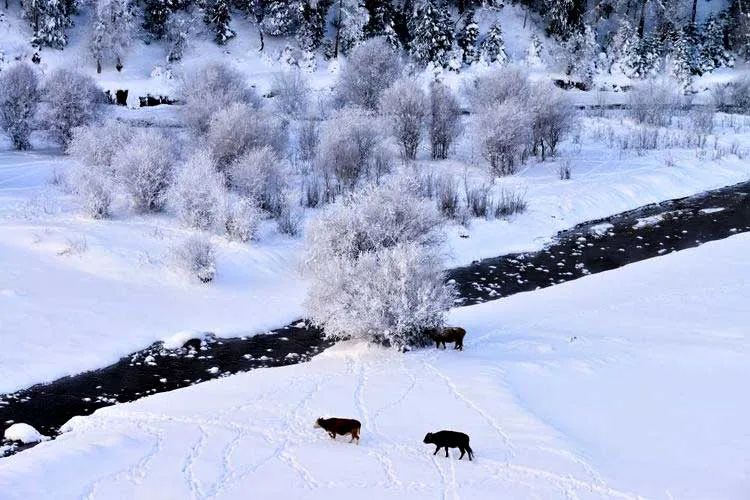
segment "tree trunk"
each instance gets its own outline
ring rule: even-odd
[[[691,24],[695,26],[697,14],[697,0],[693,0],[692,4],[691,19]]]
[[[639,38],[643,38],[645,29],[645,23],[646,7],[649,0],[642,0],[641,10],[639,23],[638,28],[638,34]]]
[[[101,61],[98,57],[96,60],[96,63],[97,73],[100,74],[102,69],[101,66]]]
[[[342,18],[342,6],[343,0],[339,0],[339,7],[336,26],[336,32],[334,48],[334,58],[338,57],[339,46],[340,40],[341,22]]]

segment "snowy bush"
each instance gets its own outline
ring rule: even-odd
[[[714,126],[714,122],[715,108],[712,106],[700,106],[690,111],[688,116],[690,121],[690,127],[694,133],[705,136],[712,133]]]
[[[114,156],[120,152],[133,135],[133,129],[124,123],[114,120],[107,120],[101,124],[76,127],[73,131],[71,140],[67,148],[66,152],[78,161],[88,165],[97,165],[107,167],[111,167]]]
[[[256,201],[250,198],[241,197],[237,197],[228,204],[226,223],[226,229],[228,237],[241,242],[246,242],[255,239],[259,226],[263,218],[263,214]]]
[[[720,111],[729,112],[750,113],[750,76],[742,76],[724,84],[718,84],[713,90],[712,96],[714,104]]]
[[[295,238],[300,234],[302,229],[303,213],[302,208],[295,202],[290,194],[286,194],[282,199],[281,205],[276,216],[277,227],[279,232]]]
[[[133,206],[137,212],[153,212],[162,210],[166,202],[167,191],[172,182],[173,176],[175,151],[172,145],[172,139],[162,134],[149,129],[139,129],[124,146],[121,151],[114,156],[112,163],[116,175],[129,195]]]
[[[244,104],[254,107],[258,106],[259,100],[254,90],[248,87],[244,75],[238,71],[222,63],[211,63],[187,75],[181,83],[181,94],[184,100],[182,111],[185,122],[194,131],[202,134],[208,131],[210,119],[215,112],[228,108],[232,104]]]
[[[458,190],[458,184],[453,175],[443,175],[435,179],[435,196],[438,208],[441,214],[448,218],[455,219],[459,217],[461,211]]]
[[[40,99],[39,80],[34,70],[28,64],[18,63],[4,69],[0,74],[0,127],[6,130],[12,142],[14,149],[25,150],[30,148],[29,138],[31,133],[38,104]]]
[[[491,174],[501,176],[511,175],[515,173],[518,165],[523,159],[531,139],[532,116],[525,105],[516,99],[508,99],[502,102],[490,106],[479,115],[476,126],[476,135],[482,155],[489,164]]]
[[[429,106],[427,98],[417,82],[408,78],[402,78],[395,82],[382,93],[380,104],[381,112],[386,116],[391,125],[393,134],[401,147],[404,158],[409,159],[414,159],[420,142]]]
[[[531,94],[531,87],[526,73],[520,68],[513,66],[509,66],[482,76],[467,85],[465,90],[474,110],[478,112],[496,103],[501,103],[512,98],[522,102],[527,102]]]
[[[114,196],[114,185],[111,172],[102,165],[86,165],[78,162],[71,170],[67,180],[70,186],[79,199],[86,214],[95,219],[101,219],[109,217],[111,213],[111,207]]]
[[[284,152],[287,139],[286,130],[280,119],[263,110],[255,110],[246,104],[236,103],[224,109],[217,111],[210,119],[206,142],[218,169],[224,171],[247,150],[267,146],[279,153]]]
[[[494,214],[496,218],[505,218],[515,214],[523,213],[527,207],[527,203],[525,197],[525,193],[518,191],[512,191],[503,188],[494,203]]]
[[[320,171],[329,174],[338,181],[344,189],[352,189],[364,177],[370,175],[376,178],[380,171],[389,168],[388,156],[384,149],[384,134],[376,116],[361,109],[348,107],[341,110],[323,124],[321,133],[316,162]]]
[[[351,336],[403,349],[423,345],[428,341],[423,334],[425,328],[441,325],[444,311],[452,303],[452,289],[445,284],[441,266],[440,247],[443,240],[440,217],[433,205],[418,198],[406,187],[394,185],[366,188],[328,208],[309,228],[306,270],[311,278],[311,287],[306,304],[309,315],[315,323],[323,327],[328,335],[336,337]]]
[[[343,105],[349,104],[374,109],[378,106],[381,93],[394,81],[399,78],[402,70],[402,63],[398,55],[384,38],[373,38],[354,48],[350,53],[341,70],[336,88],[337,100]]]
[[[635,86],[630,92],[628,98],[630,109],[631,117],[638,122],[656,126],[669,126],[672,117],[685,106],[685,102],[679,83],[666,78],[657,79],[653,78],[644,81]]]
[[[205,230],[217,227],[224,221],[226,193],[224,176],[215,170],[209,154],[205,151],[198,151],[190,157],[186,163],[178,173],[170,193],[170,200],[179,219],[186,225]]]
[[[215,251],[210,241],[206,238],[202,236],[192,236],[171,249],[171,260],[176,269],[191,278],[196,278],[203,283],[209,283],[214,279],[216,272],[216,258]]]
[[[44,95],[48,104],[45,115],[45,123],[52,137],[66,147],[72,138],[74,128],[85,125],[93,121],[98,114],[99,104],[103,103],[104,95],[91,77],[79,73],[73,70],[63,68],[52,71],[46,78],[44,88]]]
[[[231,164],[228,170],[231,187],[244,197],[256,200],[259,207],[275,215],[279,214],[283,205],[284,197],[284,191],[287,185],[287,177],[281,161],[273,150],[267,146],[251,149]]]
[[[274,98],[274,106],[278,112],[291,117],[299,117],[305,114],[310,104],[310,89],[308,83],[301,70],[297,68],[291,68],[293,69],[275,74],[272,81],[271,92]]]
[[[316,157],[317,153],[320,136],[320,125],[318,121],[314,119],[306,119],[301,122],[298,133],[298,149],[300,159],[304,161],[311,161]]]
[[[466,184],[465,189],[466,206],[469,213],[474,217],[486,218],[490,215],[491,205],[492,203],[490,197],[490,186],[484,185],[476,187],[470,187]]]
[[[559,143],[569,131],[575,127],[575,111],[569,97],[563,91],[559,90],[552,85],[539,83],[533,86],[532,95],[530,103],[533,107],[532,141],[534,150],[541,149],[542,161],[546,159],[547,153],[554,157]]]
[[[433,82],[430,87],[429,133],[431,147],[431,155],[433,159],[446,159],[451,146],[461,133],[462,129],[461,120],[461,110],[457,98],[447,86],[439,82]]]

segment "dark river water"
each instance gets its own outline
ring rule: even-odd
[[[750,181],[685,198],[658,203],[583,224],[559,233],[545,249],[536,252],[513,254],[478,261],[468,266],[451,270],[447,273],[459,292],[456,305],[475,304],[576,279],[583,276],[617,268],[627,264],[681,250],[750,230]],[[218,339],[208,334],[177,349],[166,349],[159,343],[125,357],[115,364],[101,369],[63,378],[48,384],[41,384],[10,394],[0,395],[0,435],[14,422],[28,423],[45,435],[55,436],[59,428],[73,416],[90,414],[99,408],[257,368],[280,366],[306,361],[332,344],[320,331],[300,321],[267,334],[250,337]],[[2,443],[12,446],[3,453],[9,455],[25,448],[14,443]]]

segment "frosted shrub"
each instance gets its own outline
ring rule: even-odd
[[[101,124],[81,126],[73,129],[72,137],[67,149],[67,153],[79,161],[87,165],[97,165],[111,168],[113,157],[120,151],[133,135],[133,129],[124,123],[114,120],[108,120]]]
[[[277,226],[278,230],[281,234],[285,234],[292,237],[296,237],[301,233],[303,217],[303,212],[300,206],[293,200],[291,195],[285,195],[276,217]]]
[[[503,189],[494,203],[494,214],[496,218],[506,218],[516,214],[523,213],[527,207],[527,203],[525,199],[525,193]]]
[[[421,139],[429,107],[427,98],[417,82],[413,79],[403,78],[395,82],[383,92],[380,103],[381,112],[385,115],[392,128],[392,132],[401,147],[404,158],[409,159],[414,159]]]
[[[92,122],[97,117],[99,110],[99,105],[103,103],[104,95],[91,77],[79,73],[73,70],[63,68],[54,70],[46,78],[44,88],[44,95],[48,104],[45,115],[45,123],[52,137],[66,147],[72,138],[74,129]]]
[[[255,149],[251,149],[231,164],[228,172],[232,188],[243,196],[256,200],[261,208],[273,214],[278,215],[283,204],[284,191],[287,185],[287,178],[286,171],[276,153],[268,145]]]
[[[514,99],[509,99],[501,103],[492,105],[478,117],[476,128],[476,136],[479,142],[479,147],[483,156],[489,164],[491,174],[501,176],[516,174],[518,164],[522,161],[531,139],[531,129],[533,117],[522,103]]]
[[[235,103],[224,109],[217,111],[210,119],[206,142],[218,169],[223,171],[246,151],[255,148],[267,146],[280,153],[284,151],[286,143],[286,131],[280,119],[263,110],[256,110],[245,104]]]
[[[318,121],[314,119],[308,119],[301,122],[298,134],[298,148],[300,159],[304,161],[311,161],[315,158],[317,154],[320,136],[320,125]]]
[[[532,141],[535,150],[541,150],[542,162],[546,159],[547,153],[554,157],[558,145],[565,135],[572,130],[576,122],[575,111],[569,98],[564,92],[556,88],[551,84],[544,84],[540,83],[533,86],[530,104],[533,108]]]
[[[433,82],[430,87],[430,99],[429,134],[431,146],[431,155],[433,159],[446,159],[453,142],[458,138],[462,131],[461,120],[461,110],[457,99],[448,86],[438,82]]]
[[[101,166],[97,165],[86,165],[79,163],[71,169],[68,181],[74,192],[80,201],[83,209],[86,214],[95,219],[101,219],[108,218],[111,214],[111,207],[114,196],[113,180],[109,172]]]
[[[211,63],[187,75],[181,85],[181,93],[184,99],[183,116],[186,123],[191,129],[198,133],[207,133],[211,116],[217,111],[224,109],[235,103],[258,107],[259,100],[254,90],[248,87],[244,75],[227,65],[220,63]]]
[[[489,216],[491,208],[490,191],[490,186],[483,185],[478,187],[465,187],[466,206],[469,212],[472,216],[485,218]]]
[[[162,210],[166,202],[167,191],[172,182],[174,169],[173,160],[175,153],[171,139],[163,134],[149,129],[141,129],[134,133],[132,137],[114,157],[112,163],[117,176],[130,197],[133,206],[137,212],[156,212]]]
[[[681,88],[678,83],[667,78],[658,79],[654,78],[643,81],[634,87],[630,92],[628,98],[631,116],[636,121],[651,125],[664,127],[669,125],[673,116],[685,106],[685,100]]]
[[[226,228],[228,236],[232,239],[242,242],[246,242],[255,239],[260,224],[263,219],[263,212],[259,209],[255,200],[242,197],[238,197],[230,202],[227,211]]]
[[[438,210],[445,216],[449,218],[455,219],[460,216],[460,206],[457,180],[451,175],[443,175],[435,179],[435,194]]]
[[[375,110],[378,105],[381,93],[394,81],[399,78],[402,70],[402,64],[399,56],[384,38],[373,38],[357,46],[350,52],[346,61],[341,70],[336,88],[337,100],[343,105],[355,105]]]
[[[5,129],[9,136],[15,149],[25,150],[30,148],[29,138],[31,133],[38,104],[40,99],[39,80],[33,68],[25,63],[18,63],[4,69],[0,74],[0,128]]]
[[[700,136],[704,136],[713,133],[715,109],[713,106],[702,106],[690,111],[689,116],[691,130]]]
[[[384,148],[384,136],[382,132],[382,126],[378,121],[377,117],[358,108],[344,108],[322,125],[317,164],[320,171],[326,172],[339,181],[344,188],[351,189],[364,177],[368,175],[374,175],[377,171],[389,168]]]
[[[726,112],[750,113],[750,76],[745,75],[737,78],[727,83],[717,85],[714,89],[712,95],[715,106],[721,111]]]
[[[497,103],[501,103],[509,99],[514,99],[523,102],[527,102],[531,94],[531,87],[526,73],[518,67],[509,66],[480,77],[466,87],[466,92],[476,113],[487,107]]]
[[[307,80],[298,68],[293,69],[275,74],[273,78],[271,89],[274,99],[274,106],[277,111],[285,115],[292,117],[299,117],[305,114],[309,106],[310,94],[310,89]]]
[[[171,259],[176,269],[191,278],[196,278],[203,283],[209,283],[215,278],[216,272],[216,258],[215,251],[210,241],[206,238],[202,236],[192,236],[171,249]]]
[[[215,170],[209,154],[204,151],[199,151],[189,158],[176,177],[175,182],[170,194],[171,202],[178,217],[185,225],[206,230],[214,228],[224,222],[226,193],[224,176]]]
[[[330,207],[309,227],[306,271],[311,278],[311,287],[306,304],[309,316],[332,337],[352,336],[403,349],[426,344],[423,329],[441,325],[444,311],[451,305],[452,289],[445,284],[441,266],[440,251],[444,236],[441,230],[441,219],[433,205],[418,198],[408,188],[394,185],[365,188]]]

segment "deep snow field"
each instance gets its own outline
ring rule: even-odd
[[[535,292],[453,311],[448,321],[468,328],[465,352],[425,350],[404,355],[357,343],[342,343],[305,364],[255,371],[97,411],[93,416],[72,419],[62,436],[0,463],[0,488],[3,498],[175,498],[269,498],[283,493],[283,498],[743,498],[748,491],[750,442],[746,419],[750,398],[739,386],[750,377],[750,338],[748,334],[750,279],[750,235],[744,234]],[[432,455],[433,446],[421,444],[424,433],[445,428],[468,432],[476,455],[474,462]],[[356,417],[364,423],[359,447],[340,438],[333,441],[311,424],[320,415]]]
[[[208,286],[190,282],[170,269],[169,249],[192,231],[179,226],[171,216],[135,216],[122,205],[110,221],[92,221],[82,214],[73,197],[49,183],[73,163],[53,151],[18,152],[0,151],[0,231],[0,338],[13,339],[12,348],[0,350],[0,392],[8,392],[65,375],[109,365],[124,355],[184,330],[209,331],[221,336],[253,335],[302,317],[306,285],[299,272],[304,240],[279,235],[269,221],[258,242],[239,244],[217,235],[211,237],[218,251],[217,279]],[[717,142],[703,151],[685,148],[641,152],[615,151],[601,136],[608,130],[621,131],[627,121],[619,118],[584,118],[579,140],[565,143],[557,161],[529,162],[518,175],[498,181],[493,189],[524,192],[529,211],[506,220],[473,220],[469,228],[455,224],[449,227],[448,268],[480,258],[540,249],[558,231],[583,222],[651,203],[740,182],[750,178],[750,162],[733,154],[715,158],[715,150],[750,142],[750,124],[746,117],[718,117]],[[487,182],[466,146],[458,160],[439,162],[419,161],[418,170],[451,171],[459,177],[465,168],[471,182]],[[561,162],[569,162],[574,173],[571,181],[559,181],[556,170]]]

